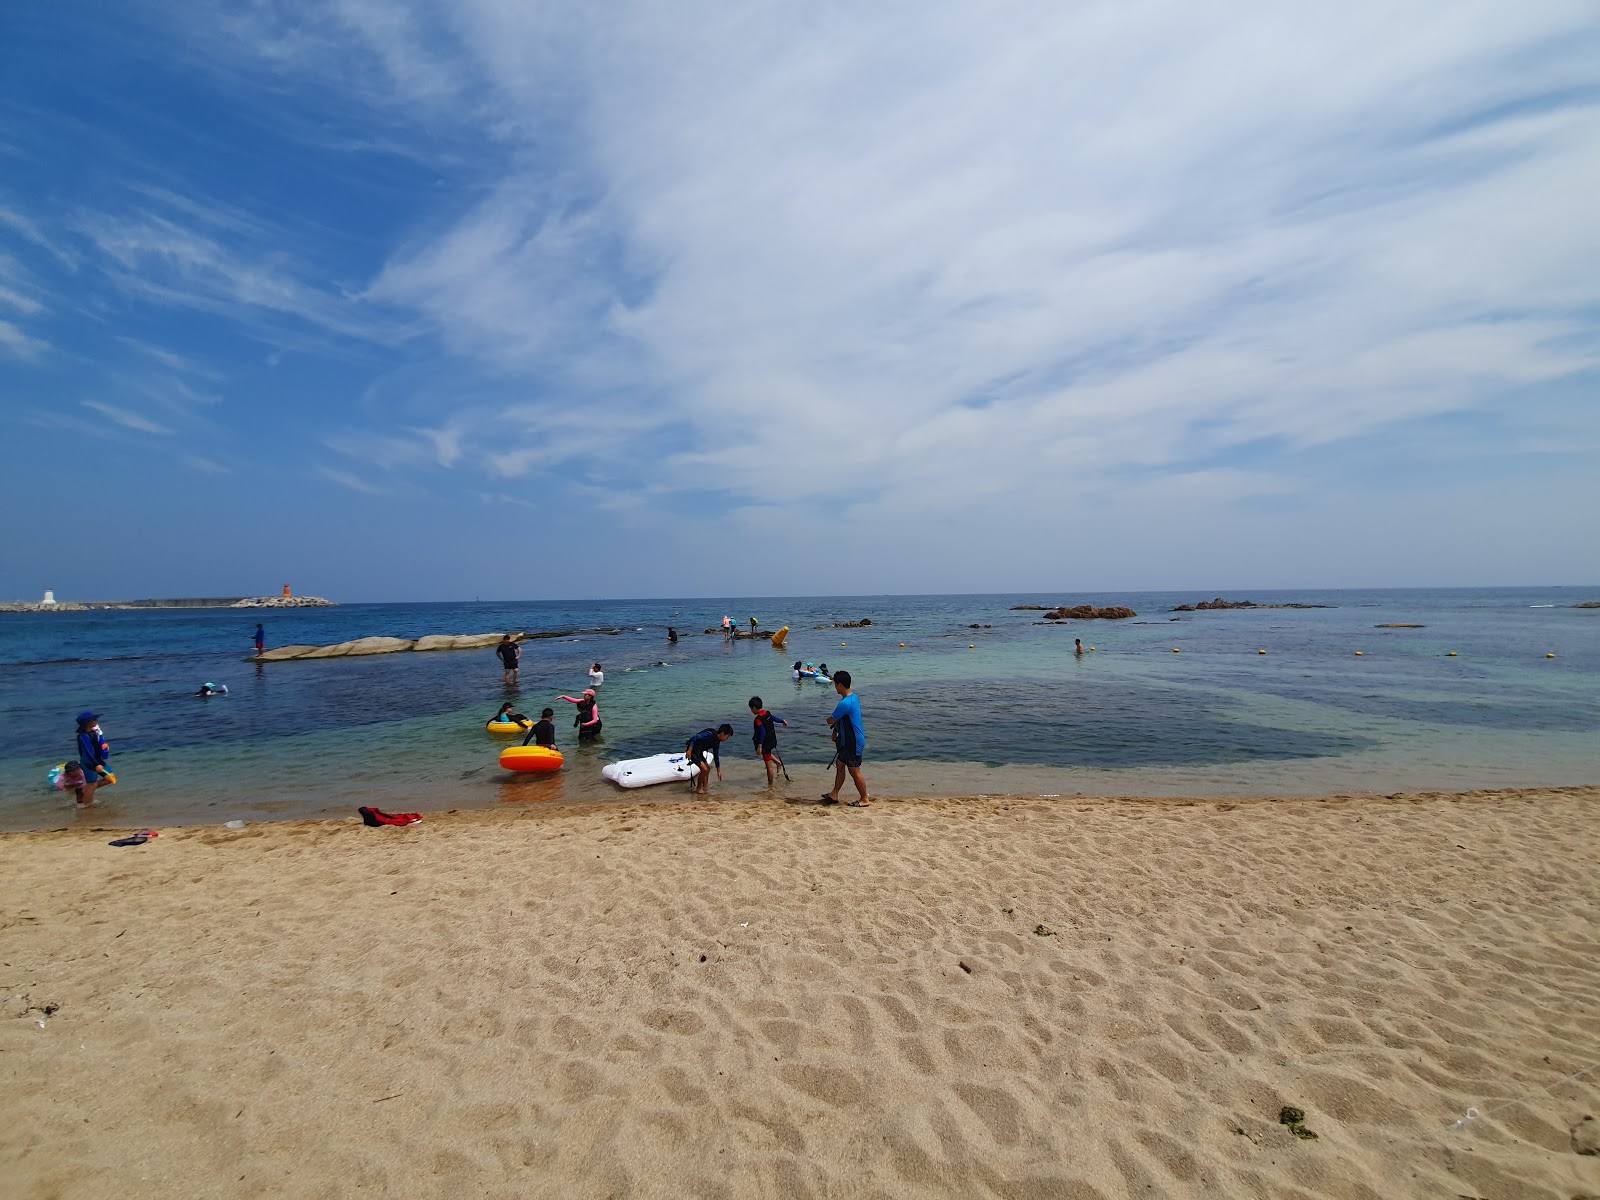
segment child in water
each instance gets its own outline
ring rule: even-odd
[[[542,711],[540,720],[534,724],[524,739],[523,745],[537,744],[537,746],[555,748],[555,728],[553,722],[554,709],[547,707]]]
[[[777,744],[775,725],[780,724],[787,728],[786,720],[766,710],[760,696],[752,696],[748,702],[748,706],[754,717],[753,738],[756,752],[761,755],[765,763],[769,787],[775,784],[775,763],[778,770],[784,770],[784,765],[776,750]]]
[[[500,707],[495,716],[490,719],[491,723],[516,723],[526,728],[533,724],[527,716],[513,711],[514,707],[514,702],[505,702]]]

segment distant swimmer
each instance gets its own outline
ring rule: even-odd
[[[520,645],[512,639],[512,634],[506,633],[496,648],[496,652],[504,668],[504,684],[514,684],[519,681]]]
[[[1082,656],[1085,651],[1081,639],[1075,638],[1075,654],[1078,656]]]
[[[109,768],[109,747],[99,726],[99,715],[86,711],[77,715],[77,755],[85,780],[82,790],[77,795],[77,803],[86,806],[92,804],[97,787],[116,782]]]
[[[264,652],[265,646],[264,629],[262,624],[258,623],[255,629],[254,638],[255,656],[260,657]]]
[[[667,630],[667,635],[669,643],[677,643],[678,639],[678,635],[675,630],[675,628],[669,626]]]
[[[707,727],[686,741],[685,756],[700,769],[692,783],[692,790],[707,795],[709,787],[709,775],[705,755],[710,754],[717,773],[718,782],[722,781],[720,766],[720,746],[734,734],[731,724],[724,723],[714,729]]]
[[[783,771],[786,779],[788,778],[782,759],[778,756],[775,726],[780,724],[787,728],[787,721],[764,708],[761,697],[753,695],[747,703],[754,719],[753,738],[756,752],[764,759],[769,787],[775,784],[775,767]]]
[[[206,697],[220,695],[228,695],[228,690],[226,685],[217,685],[206,681],[194,694],[197,697]]]
[[[548,707],[542,710],[540,721],[534,724],[524,739],[523,745],[535,744],[553,748],[555,744],[555,727],[553,721],[554,710]]]
[[[574,724],[578,727],[578,737],[580,742],[594,739],[601,731],[601,719],[594,689],[585,689],[582,697],[560,696],[562,700],[573,703],[577,706]]]

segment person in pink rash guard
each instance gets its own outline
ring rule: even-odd
[[[580,741],[591,740],[601,733],[601,719],[594,689],[585,689],[581,697],[574,697],[563,695],[558,698],[578,705],[575,723],[578,727],[578,736]]]

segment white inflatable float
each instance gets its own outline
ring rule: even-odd
[[[608,764],[602,768],[602,776],[625,788],[635,788],[677,781],[688,781],[696,778],[700,768],[687,760],[683,754],[663,754]]]

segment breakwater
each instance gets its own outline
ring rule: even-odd
[[[321,597],[301,596],[271,596],[265,597],[178,598],[101,601],[59,601],[0,604],[0,612],[76,612],[102,610],[267,608],[292,608],[337,607],[336,603]]]

